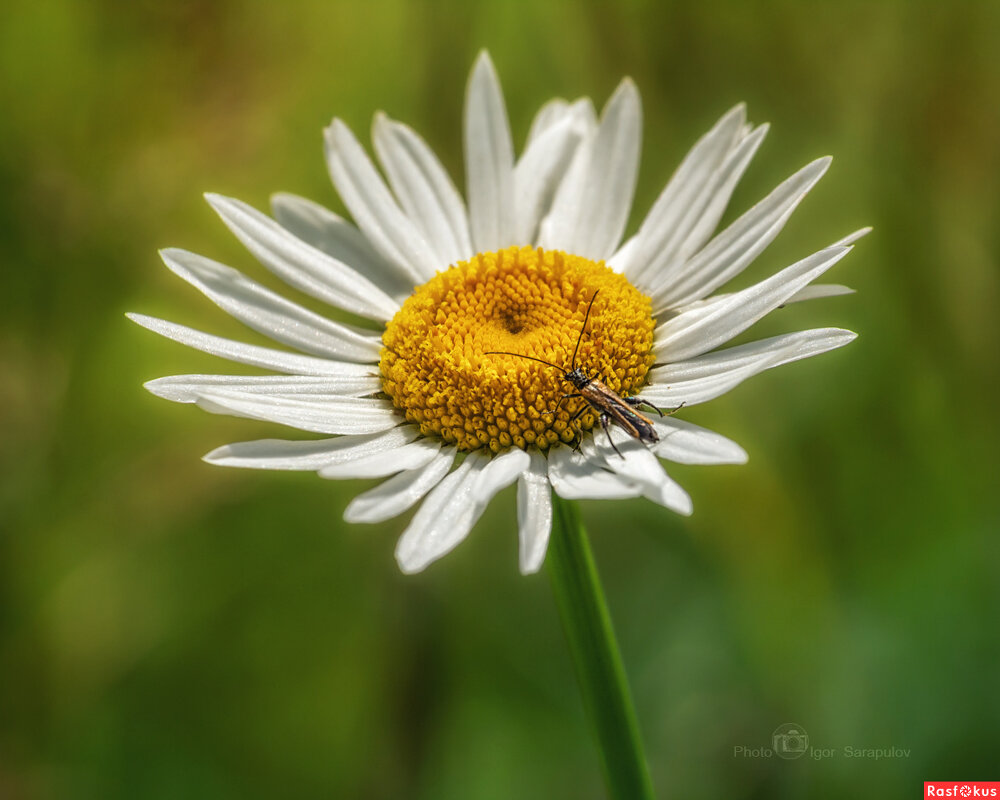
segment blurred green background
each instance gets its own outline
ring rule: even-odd
[[[733,199],[729,220],[810,159],[832,152],[835,165],[743,281],[755,280],[867,223],[876,228],[831,275],[859,294],[789,307],[755,326],[751,337],[832,324],[861,332],[850,348],[766,374],[684,417],[732,436],[752,454],[748,466],[671,470],[694,496],[695,516],[684,520],[644,501],[582,504],[635,693],[655,783],[664,798],[918,797],[924,780],[1000,778],[1000,613],[997,470],[1000,153],[1000,5],[993,3],[564,3],[94,2],[7,0],[0,14],[0,470],[0,798],[602,798],[602,782],[546,576],[518,576],[513,491],[503,493],[466,544],[422,575],[402,577],[391,555],[402,520],[371,528],[345,525],[339,515],[364,482],[329,483],[307,474],[224,471],[198,459],[224,442],[285,434],[276,426],[214,416],[147,396],[140,383],[166,373],[227,371],[227,364],[155,337],[124,321],[127,309],[158,315],[214,332],[260,342],[161,266],[155,250],[172,244],[213,256],[275,286],[199,197],[216,190],[264,207],[272,190],[295,191],[342,211],[323,166],[320,130],[337,113],[363,136],[379,108],[421,130],[461,183],[461,104],[467,72],[479,48],[489,47],[502,78],[518,146],[537,107],[549,97],[589,94],[601,105],[623,74],[633,75],[644,97],[645,141],[633,229],[691,143],[737,100],[773,129]],[[800,723],[816,747],[839,749],[828,760],[738,758],[735,747],[766,747],[784,722]],[[844,747],[908,749],[905,759],[846,759]]]

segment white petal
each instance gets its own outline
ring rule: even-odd
[[[642,492],[641,487],[632,481],[624,480],[617,475],[603,468],[603,460],[593,461],[565,446],[559,446],[548,449],[548,472],[550,483],[558,495],[567,499],[622,499],[640,496]]]
[[[715,432],[676,418],[661,418],[650,415],[660,441],[649,448],[657,457],[684,464],[744,464],[748,458],[746,451],[735,442]]]
[[[547,475],[547,465],[545,457],[538,450],[531,450],[529,467],[518,477],[517,506],[519,533],[519,563],[522,574],[532,574],[539,570],[544,560],[550,535],[552,520],[551,488]]]
[[[583,97],[571,103],[567,111],[583,123],[585,132],[589,135],[596,135],[599,123],[596,110],[591,99],[587,97]]]
[[[854,243],[862,238],[872,232],[873,228],[870,226],[866,226],[851,233],[840,240],[834,243],[834,246],[846,246]]]
[[[354,225],[328,209],[305,198],[286,193],[278,193],[271,196],[272,212],[279,224],[294,235],[342,263],[348,265],[380,287],[399,303],[412,292],[414,281],[408,271],[375,251],[366,238]]]
[[[639,237],[637,233],[625,241],[611,257],[607,260],[606,265],[614,271],[619,273],[623,273],[634,257],[639,241]]]
[[[475,255],[470,239],[468,218],[462,199],[444,168],[429,147],[411,128],[380,113],[375,118],[373,133],[374,146],[392,188],[404,211],[434,251],[441,269]]]
[[[512,448],[492,457],[489,462],[480,473],[473,488],[474,501],[479,509],[476,518],[483,511],[488,503],[499,491],[513,483],[524,471],[528,469],[531,461],[526,451]]]
[[[652,369],[647,378],[649,385],[643,388],[640,396],[660,405],[673,406],[681,404],[693,405],[713,399],[728,391],[746,379],[767,369],[842,347],[857,338],[853,332],[835,328],[826,328],[803,331],[774,337],[706,354],[689,361],[672,363]]]
[[[215,465],[259,469],[315,471],[325,466],[363,458],[379,453],[392,452],[412,441],[419,435],[419,428],[411,425],[401,425],[386,431],[372,434],[341,436],[329,439],[299,441],[268,439],[234,443],[222,446],[205,455],[202,460]]]
[[[598,126],[597,116],[592,101],[588,98],[581,98],[569,103],[561,99],[551,101],[541,108],[533,121],[525,146],[525,153],[541,138],[553,128],[558,127],[570,120],[584,138],[596,134]]]
[[[774,355],[766,355],[758,362],[743,364],[733,369],[686,381],[672,381],[661,384],[650,384],[643,388],[642,393],[643,398],[661,406],[675,408],[682,406],[691,406],[705,402],[726,393],[747,379],[779,363],[781,357]]]
[[[340,196],[357,224],[375,250],[407,272],[414,284],[423,283],[442,267],[433,251],[415,226],[399,207],[369,158],[353,134],[341,120],[335,119],[325,131],[325,148],[329,172]]]
[[[617,449],[617,453],[606,436],[596,434],[591,442],[604,461],[605,466],[621,477],[640,486],[642,495],[656,503],[684,515],[692,514],[693,507],[690,497],[680,486],[667,475],[659,461],[646,446],[616,427],[611,427],[608,432]],[[582,446],[586,454],[588,443],[586,439]]]
[[[538,246],[548,249],[560,249],[567,252],[576,253],[575,246],[577,221],[583,210],[594,146],[594,136],[588,136],[580,143],[556,190],[549,213],[545,216],[540,224],[537,240]]]
[[[729,298],[733,297],[733,293],[716,294],[709,298],[697,300],[669,309],[660,309],[654,312],[654,316],[663,315],[669,318],[678,316],[691,311],[694,315],[708,313],[711,308]],[[853,289],[837,284],[817,284],[807,286],[794,294],[779,307],[792,303],[807,300],[855,293]],[[871,227],[858,230],[831,245],[826,249],[850,245],[871,231]]]
[[[472,453],[457,468],[438,483],[421,505],[399,540],[395,550],[396,560],[405,574],[417,572],[454,547],[467,535],[471,528],[472,488],[479,473],[486,465],[488,459],[480,453]]]
[[[814,161],[789,178],[712,240],[703,250],[674,272],[651,276],[647,288],[653,300],[654,309],[672,308],[702,298],[740,273],[773,241],[803,198],[825,173],[830,163],[829,157]]]
[[[374,362],[379,359],[382,339],[375,333],[332,321],[280,296],[231,268],[200,255],[183,250],[171,248],[160,251],[163,261],[172,271],[198,289],[222,309],[251,328],[275,340],[311,354],[349,361]]]
[[[319,358],[281,351],[222,338],[171,322],[139,314],[129,313],[126,317],[137,324],[165,337],[207,353],[225,358],[231,361],[286,373],[306,375],[336,375],[349,374],[357,365],[323,358]]]
[[[664,273],[682,252],[693,252],[692,247],[686,245],[693,235],[702,216],[711,208],[709,234],[717,222],[736,183],[763,137],[766,127],[752,137],[741,139],[745,120],[745,105],[739,104],[724,115],[709,132],[700,139],[688,154],[657,199],[640,228],[640,244],[626,273],[633,281],[648,282]],[[712,204],[718,193],[723,208]]]
[[[402,472],[374,488],[355,497],[343,512],[345,521],[356,523],[375,523],[390,519],[406,511],[439,483],[448,473],[457,453],[457,449],[453,447],[444,447],[432,461],[422,468]]]
[[[818,252],[786,268],[772,277],[746,289],[710,303],[704,307],[684,312],[657,328],[655,350],[658,360],[677,361],[691,358],[711,350],[742,332],[831,267],[850,251],[849,247],[831,247]]]
[[[680,264],[703,246],[712,235],[727,207],[732,194],[767,133],[770,127],[766,123],[756,128],[742,133],[738,143],[729,154],[719,170],[717,170],[710,185],[708,201],[696,217],[675,256],[675,261]],[[685,215],[685,226],[692,214]]]
[[[154,395],[174,402],[194,403],[199,395],[209,392],[220,387],[237,390],[243,393],[280,394],[286,396],[293,394],[326,396],[331,395],[360,396],[372,394],[381,390],[381,380],[375,367],[364,365],[350,365],[358,368],[356,373],[337,376],[266,375],[261,376],[198,374],[168,376],[147,382],[143,386]]]
[[[464,540],[495,494],[515,481],[527,467],[530,461],[527,452],[517,449],[512,449],[490,459],[478,452],[471,454],[459,468],[435,489],[418,511],[397,545],[396,556],[402,570],[409,573],[419,571],[447,553]]]
[[[373,433],[389,429],[402,423],[389,401],[331,396],[322,400],[266,395],[258,395],[218,389],[202,395],[196,401],[198,406],[213,413],[226,414],[273,422],[312,432],[328,434],[356,434]]]
[[[342,309],[366,318],[382,321],[390,320],[400,305],[372,282],[353,269],[301,240],[270,218],[243,202],[210,193],[204,196],[228,226],[260,263],[291,286]]]
[[[441,442],[423,439],[392,450],[370,455],[357,460],[323,467],[319,472],[321,477],[329,479],[353,479],[386,477],[404,471],[420,469],[434,460],[441,448]]]
[[[539,224],[551,205],[557,187],[569,165],[575,150],[584,135],[582,124],[574,116],[568,115],[551,126],[530,142],[515,168],[516,240],[527,244],[535,240]]]
[[[525,146],[526,152],[530,145],[551,127],[563,120],[570,106],[568,102],[561,98],[556,98],[544,104],[536,114],[531,123]]]
[[[785,305],[815,299],[846,295],[855,293],[855,290],[847,286],[836,284],[813,284],[803,288],[786,300]]]
[[[472,71],[467,88],[464,118],[464,142],[470,226],[474,248],[478,252],[494,251],[516,243],[514,207],[514,157],[512,140],[503,96],[495,69],[485,50],[477,59]]]
[[[638,92],[630,79],[624,79],[604,108],[600,125],[594,137],[580,146],[565,180],[557,192],[552,210],[542,226],[539,242],[542,247],[560,249],[597,260],[610,258],[621,240],[628,217],[635,188],[641,145],[642,112]]]

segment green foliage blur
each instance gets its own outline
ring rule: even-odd
[[[158,338],[123,319],[129,309],[261,343],[160,265],[156,248],[181,245],[278,285],[238,244],[198,195],[215,190],[265,208],[272,190],[294,191],[342,211],[322,164],[321,129],[336,113],[363,136],[378,108],[422,131],[461,185],[461,105],[467,73],[479,48],[488,47],[501,75],[518,146],[537,107],[549,97],[590,95],[601,105],[625,73],[643,93],[646,137],[632,230],[688,148],[730,105],[745,99],[752,120],[772,122],[771,133],[734,197],[730,220],[810,159],[831,152],[834,166],[740,283],[744,286],[868,223],[875,229],[830,276],[859,293],[788,307],[758,324],[748,338],[831,324],[861,333],[849,348],[770,372],[683,416],[739,440],[752,455],[748,466],[673,468],[697,508],[687,520],[643,501],[582,503],[634,691],[655,783],[664,798],[918,797],[924,780],[1000,778],[1000,618],[997,437],[1000,176],[1000,4],[983,2],[567,2],[528,0],[489,3],[5,0],[0,30],[0,799],[165,798],[603,798],[603,783],[546,576],[518,576],[513,490],[505,491],[461,548],[417,577],[401,576],[391,554],[404,519],[368,528],[340,521],[347,499],[371,484],[209,467],[198,457],[222,443],[287,434],[277,426],[211,415],[150,397],[141,382],[174,372],[227,372],[225,363]],[[782,723],[798,723],[830,757],[789,760],[752,756]],[[847,757],[843,747],[908,750],[896,758]]]

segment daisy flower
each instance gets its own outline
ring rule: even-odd
[[[325,132],[325,155],[331,178],[353,222],[296,195],[274,195],[271,216],[235,199],[209,194],[208,202],[261,264],[293,288],[359,319],[360,325],[331,320],[204,256],[173,248],[161,252],[167,266],[235,318],[293,351],[241,343],[144,315],[129,315],[136,323],[183,344],[279,375],[171,375],[145,384],[154,395],[219,412],[283,425],[330,438],[258,440],[225,445],[204,456],[212,465],[316,472],[324,478],[386,478],[351,501],[343,515],[350,522],[380,522],[418,506],[395,551],[404,572],[417,572],[461,543],[496,493],[516,481],[521,571],[536,572],[544,559],[552,522],[551,490],[564,498],[646,498],[684,515],[692,512],[691,498],[666,472],[660,459],[686,464],[744,463],[743,448],[717,433],[670,416],[648,413],[655,435],[642,442],[620,427],[601,428],[600,415],[563,379],[573,360],[588,378],[599,378],[614,394],[673,409],[715,399],[758,372],[843,346],[856,334],[831,328],[809,330],[719,349],[773,309],[793,301],[844,293],[845,287],[812,283],[846,254],[862,230],[745,289],[717,294],[765,249],[830,163],[826,157],[806,165],[718,234],[714,233],[734,188],[765,136],[767,125],[749,126],[742,104],[725,114],[687,155],[633,236],[623,241],[638,173],[642,121],[639,91],[625,78],[597,116],[590,100],[548,102],[535,116],[522,154],[516,158],[498,76],[485,52],[472,67],[464,108],[465,201],[429,146],[411,129],[379,112],[373,122],[373,145],[381,172],[346,125],[336,118]]]

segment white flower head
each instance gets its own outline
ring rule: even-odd
[[[476,61],[469,81],[464,115],[466,200],[426,143],[408,127],[377,113],[372,134],[381,173],[344,123],[336,118],[324,134],[328,170],[354,224],[305,199],[281,193],[273,198],[273,218],[235,199],[208,194],[207,200],[261,264],[295,289],[370,323],[355,326],[331,320],[269,290],[236,270],[188,251],[169,249],[161,254],[167,266],[235,318],[292,350],[239,343],[151,317],[130,315],[139,325],[198,349],[279,375],[174,375],[145,384],[155,395],[220,413],[271,422],[330,437],[307,440],[266,439],[225,445],[204,457],[210,463],[235,467],[314,471],[326,478],[385,478],[380,485],[354,498],[344,513],[350,522],[379,522],[418,506],[395,551],[402,570],[417,572],[462,542],[496,493],[516,481],[521,571],[535,572],[544,560],[552,519],[551,490],[566,498],[621,498],[642,496],[682,514],[691,513],[691,498],[666,474],[660,459],[687,464],[743,463],[745,450],[719,434],[650,409],[693,405],[715,398],[762,370],[841,347],[856,335],[828,327],[717,349],[783,303],[850,291],[813,282],[847,253],[862,230],[739,292],[716,294],[775,238],[796,206],[829,167],[828,157],[807,164],[720,233],[713,235],[735,186],[767,132],[748,124],[742,104],[728,112],[690,151],[633,236],[622,243],[636,183],[642,123],[638,90],[624,79],[598,116],[589,100],[547,102],[536,115],[521,157],[516,157],[495,67],[484,52]],[[633,417],[609,421],[565,374],[577,366],[585,382],[596,378]]]

